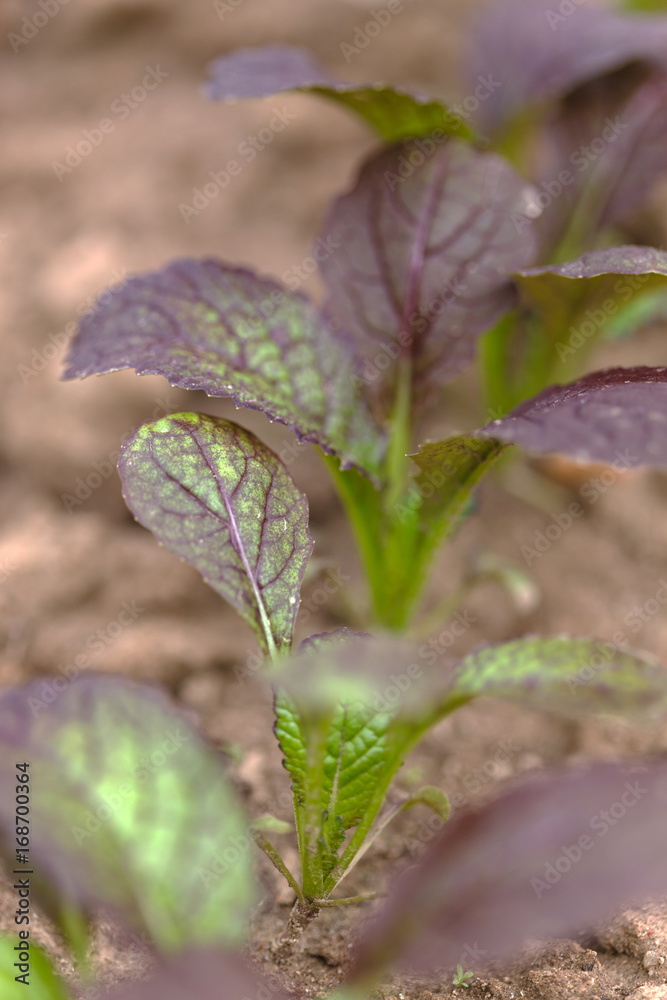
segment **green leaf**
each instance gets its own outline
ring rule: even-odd
[[[139,522],[152,531],[162,544],[196,567],[208,583],[231,604],[254,629],[264,649],[271,654],[289,648],[298,611],[301,581],[314,544],[308,530],[308,504],[277,456],[248,431],[223,419],[183,412],[143,425],[124,443],[119,464],[126,502]]]
[[[473,139],[473,133],[461,118],[450,111],[440,101],[428,98],[385,84],[366,86],[356,86],[349,83],[329,87],[323,86],[299,89],[319,95],[344,106],[367,122],[388,143],[394,143],[414,138],[429,136],[437,132],[469,140]]]
[[[274,709],[276,717],[275,732],[280,748],[284,755],[283,765],[291,777],[295,809],[303,807],[306,797],[306,782],[307,750],[303,732],[300,725],[299,714],[294,704],[284,691],[278,691],[275,696]]]
[[[69,1000],[69,995],[63,983],[56,974],[44,952],[29,938],[27,942],[19,941],[18,930],[14,938],[0,937],[0,994],[4,1000],[23,1000],[27,997],[31,1000]],[[24,975],[26,971],[14,966],[20,962],[19,953],[15,950],[20,943],[28,946],[27,951],[29,955],[29,970],[24,981],[17,981],[17,977]]]
[[[461,117],[451,112],[439,101],[427,96],[383,83],[361,84],[339,81],[321,68],[307,50],[288,45],[268,45],[233,52],[214,61],[210,68],[211,78],[206,92],[211,99],[235,101],[241,98],[258,98],[286,92],[312,93],[342,105],[363,119],[388,143],[426,136],[440,131],[443,135],[455,135],[461,138],[472,138],[472,133]]]
[[[398,811],[405,811],[417,805],[424,805],[428,807],[441,819],[446,822],[450,814],[450,804],[447,795],[440,789],[434,786],[423,786],[409,796],[400,806]]]
[[[357,827],[376,798],[378,783],[383,777],[389,755],[387,736],[391,716],[362,702],[339,699],[331,692],[329,716],[322,716],[314,706],[299,706],[282,691],[276,698],[276,734],[285,757],[284,764],[291,776],[304,873],[304,891],[315,897],[328,894],[339,880],[335,877],[327,892],[324,885],[338,865],[341,848],[349,831]]]
[[[418,510],[420,531],[419,547],[423,558],[439,545],[454,528],[474,489],[504,449],[504,445],[497,441],[484,439],[469,434],[455,436],[438,441],[428,441],[420,446],[419,452],[410,456],[418,468],[418,473],[414,478],[406,498],[407,504]]]
[[[30,854],[32,889],[58,922],[64,906],[88,913],[100,909],[109,910],[126,923],[146,932],[161,949],[170,950],[192,945],[238,943],[243,939],[245,920],[254,897],[251,861],[252,840],[218,755],[203,742],[191,724],[159,690],[116,678],[88,674],[71,683],[55,700],[42,701],[42,682],[4,691],[0,697],[0,835],[10,859],[14,855],[15,761],[30,761]]]
[[[497,441],[487,440],[470,435],[460,435],[439,441],[422,443],[418,453],[410,455],[418,470],[404,494],[398,498],[391,512],[391,530],[386,529],[384,547],[379,544],[380,551],[389,552],[392,540],[397,539],[396,550],[386,562],[383,576],[385,588],[400,596],[404,607],[409,610],[413,608],[426,580],[431,560],[444,539],[453,533],[474,489],[506,446]]]
[[[325,893],[325,884],[336,868],[347,833],[359,825],[374,799],[390,753],[386,737],[392,715],[371,705],[372,686],[365,677],[357,684],[354,678],[327,669],[327,653],[344,648],[353,654],[368,638],[350,633],[335,632],[306,643],[304,651],[291,665],[281,666],[281,672],[287,671],[287,688],[280,688],[275,697],[276,735],[284,755],[284,765],[291,776],[304,879],[304,890],[311,898]],[[295,665],[309,673],[314,669],[317,674],[307,686],[305,701],[299,697],[300,682],[293,683]]]
[[[540,707],[570,712],[591,711],[645,716],[664,712],[667,707],[667,671],[653,658],[641,653],[620,648],[607,641],[589,638],[543,637],[526,637],[507,643],[482,647],[465,657],[454,670],[449,683],[449,691],[438,714],[446,714],[462,703],[476,696],[506,697]]]
[[[338,853],[348,831],[357,827],[374,796],[377,784],[382,775],[388,756],[387,732],[391,717],[385,713],[378,713],[362,703],[340,705],[334,716],[327,742],[321,786],[322,802],[322,870],[325,878],[330,874],[338,861]]]

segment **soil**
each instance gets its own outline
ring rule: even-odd
[[[305,260],[329,200],[347,186],[374,139],[340,110],[299,95],[222,107],[204,102],[199,91],[208,60],[239,46],[279,40],[309,45],[332,69],[359,79],[384,79],[455,95],[472,2],[418,0],[347,66],[339,48],[369,16],[372,5],[356,0],[300,4],[293,0],[240,0],[220,18],[209,0],[81,0],[65,5],[14,52],[9,36],[42,9],[35,0],[4,0],[0,13],[0,116],[5,130],[0,172],[1,416],[4,428],[0,450],[0,685],[59,675],[85,651],[84,669],[119,673],[164,685],[196,714],[205,732],[228,754],[232,776],[251,813],[288,817],[288,782],[272,732],[268,692],[245,666],[254,662],[253,636],[188,567],[160,547],[126,512],[113,466],[119,445],[130,429],[148,418],[183,408],[236,417],[277,449],[292,448],[291,472],[309,497],[318,573],[336,572],[346,584],[321,607],[316,574],[306,583],[299,638],[349,622],[349,608],[363,606],[363,584],[345,520],[314,449],[295,446],[287,430],[226,403],[172,389],[161,379],[125,373],[74,383],[58,382],[64,339],[97,292],[137,270],[153,268],[176,256],[214,254],[279,276]],[[464,652],[481,640],[504,640],[527,632],[611,635],[623,627],[634,644],[667,660],[667,618],[658,613],[633,632],[632,608],[654,598],[667,576],[667,476],[652,471],[606,475],[600,487],[590,485],[600,472],[567,473],[519,460],[502,479],[486,481],[475,512],[439,560],[426,605],[453,590],[477,553],[490,553],[533,576],[541,598],[529,612],[495,583],[482,584],[464,603],[474,623],[452,652]],[[667,750],[667,729],[607,718],[579,721],[502,703],[478,702],[442,723],[413,755],[397,782],[402,789],[428,781],[471,803],[494,794],[516,776],[532,769]],[[653,901],[574,941],[549,942],[501,969],[473,971],[469,988],[452,987],[452,970],[419,979],[398,972],[378,993],[383,999],[430,1000],[431,995],[534,1000],[591,997],[667,998],[667,906]],[[340,983],[370,906],[325,911],[307,931],[302,952],[279,969],[271,963],[269,945],[287,917],[292,899],[272,868],[258,858],[262,900],[254,916],[249,954],[262,971],[299,995],[317,995]],[[350,891],[378,890],[416,856],[433,833],[417,813],[396,824],[357,869]],[[92,961],[101,988],[145,974],[151,965],[144,943],[101,920],[96,927]],[[265,126],[276,108],[295,117],[199,214],[185,221],[179,207],[239,153],[239,143]],[[607,347],[589,363],[666,363],[665,330],[653,326],[629,343]],[[469,378],[454,385],[446,413],[434,416],[430,434],[480,425]],[[545,552],[527,562],[524,550],[576,499],[586,510]],[[95,995],[74,977],[69,955],[45,918],[38,936],[79,997]],[[125,118],[110,109],[150,68],[168,75]],[[115,127],[68,173],[53,165],[109,115]],[[136,621],[101,649],[89,650],[86,639],[116,620],[125,602],[134,602]],[[12,927],[13,897],[0,891],[0,930]],[[293,842],[285,836],[280,844],[289,867],[297,869]],[[498,746],[510,736],[519,749],[498,762]]]

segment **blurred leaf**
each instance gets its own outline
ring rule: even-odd
[[[308,506],[306,498],[295,486],[284,465],[272,451],[247,430],[221,418],[181,412],[141,426],[123,445],[119,466],[126,501],[138,521],[153,532],[161,543],[197,568],[206,582],[227,600],[252,627],[266,651],[272,654],[290,647],[299,606],[301,581],[314,544],[308,530]]]
[[[481,105],[479,114],[480,126],[498,132],[518,113],[541,102],[560,98],[583,83],[638,60],[660,65],[666,63],[667,17],[638,17],[617,12],[612,8],[590,3],[580,4],[564,12],[551,0],[499,0],[495,5],[484,9],[474,36],[475,56],[470,65],[470,80],[476,82],[479,74],[489,74],[501,83]]]
[[[604,333],[607,327],[646,293],[667,291],[667,253],[645,246],[619,246],[591,252],[569,262],[521,271],[514,276],[529,317],[528,333],[532,343],[524,360],[529,382],[538,380],[531,391],[542,389],[561,365],[566,376],[574,361],[577,372],[583,368],[587,351]]]
[[[274,981],[262,981],[235,955],[226,954],[217,950],[192,949],[170,960],[162,959],[150,979],[123,985],[111,990],[108,996],[110,1000],[221,1000],[224,994],[224,1000],[247,1000],[252,997],[258,1000],[286,1000],[286,994],[277,990]]]
[[[25,996],[32,1000],[69,1000],[69,995],[64,984],[56,974],[44,952],[31,940],[19,941],[18,931],[26,928],[17,928],[14,938],[0,937],[0,984],[2,1000],[24,1000]],[[22,963],[17,949],[20,944],[24,945],[29,957],[28,961],[29,971],[19,967]],[[26,977],[18,982],[17,977]]]
[[[31,886],[57,921],[65,905],[87,911],[107,908],[129,924],[146,931],[161,949],[178,949],[190,944],[241,942],[254,893],[251,860],[251,838],[219,757],[204,744],[194,728],[159,690],[115,678],[87,674],[70,683],[52,704],[43,702],[41,681],[0,693],[0,831],[7,857],[14,857],[14,761],[30,761]]]
[[[385,973],[388,963],[407,962],[420,969],[454,965],[459,961],[484,965],[496,956],[515,953],[529,941],[564,936],[587,929],[617,908],[667,891],[667,763],[663,760],[632,768],[606,764],[529,780],[482,807],[453,817],[427,849],[419,863],[403,874],[362,941],[352,979],[371,983]]]
[[[552,637],[546,638],[530,636],[500,644],[482,646],[463,658],[451,674],[449,698],[454,705],[475,696],[507,697],[524,702],[531,706],[568,711],[614,712],[620,714],[664,715],[667,705],[667,670],[656,660],[648,655],[622,649],[606,641],[589,638]]]
[[[356,639],[369,637],[370,633],[356,632],[345,627],[341,627],[330,632],[318,633],[310,635],[300,643],[299,649],[299,653],[316,652],[319,650],[325,650],[340,643],[345,643],[352,639]]]
[[[619,133],[597,165],[592,182],[606,193],[594,221],[596,229],[602,230],[622,222],[645,203],[657,179],[667,171],[667,151],[664,140],[667,124],[667,73],[657,74],[636,91],[621,111]],[[663,45],[666,51],[665,60],[667,64],[667,17],[663,17]]]
[[[614,317],[610,318],[603,331],[604,336],[610,339],[623,339],[631,336],[643,327],[667,318],[667,290],[657,290],[641,292],[626,305],[621,306],[618,313]]]
[[[443,139],[448,133],[462,138],[471,138],[471,131],[459,116],[451,112],[439,101],[422,94],[380,83],[360,84],[339,81],[322,69],[308,50],[288,45],[268,45],[260,47],[237,50],[214,61],[210,67],[211,79],[207,87],[207,95],[213,99],[234,101],[240,98],[259,98],[285,92],[302,92],[315,94],[346,107],[377,131],[384,140],[391,143],[429,135],[440,129]]]

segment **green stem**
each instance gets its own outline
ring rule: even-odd
[[[485,403],[488,417],[499,418],[512,408],[514,395],[511,388],[508,361],[512,341],[516,335],[519,313],[515,310],[505,316],[479,340],[480,369],[483,376]]]
[[[277,851],[264,835],[258,831],[253,831],[253,837],[256,843],[271,861],[277,870],[281,873],[295,893],[302,906],[306,907],[308,904],[301,888]]]
[[[408,461],[407,454],[411,448],[412,367],[410,357],[403,356],[398,369],[398,380],[395,403],[391,421],[391,431],[386,468],[387,472],[386,479],[388,485],[384,493],[384,510],[390,514],[406,487],[408,479]]]
[[[316,905],[320,908],[354,905],[384,897],[385,893],[375,892],[368,894],[362,894],[355,896],[332,900],[333,899],[317,900]]]
[[[322,455],[325,461],[352,528],[363,566],[374,610],[382,606],[384,599],[384,566],[379,534],[382,517],[382,508],[379,491],[355,469],[341,471],[339,461],[335,456]]]

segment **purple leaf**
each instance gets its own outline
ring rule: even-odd
[[[210,260],[177,260],[162,270],[134,278],[101,297],[94,311],[83,318],[69,350],[64,378],[69,379],[134,367],[138,374],[162,374],[176,387],[204,390],[209,396],[230,396],[237,406],[261,410],[272,420],[287,424],[302,440],[313,442],[342,458],[344,468],[353,463],[377,479],[384,440],[353,384],[357,371],[351,350],[343,337],[335,337],[313,304],[304,296],[284,290],[275,281]]]
[[[535,242],[530,231],[518,231],[513,216],[522,215],[533,200],[533,191],[502,158],[451,140],[426,156],[414,143],[394,147],[368,161],[354,190],[336,202],[323,232],[341,244],[342,252],[331,256],[321,265],[329,290],[328,312],[336,326],[349,331],[366,363],[362,378],[379,396],[394,384],[398,359],[411,360],[414,395],[421,403],[472,362],[477,338],[514,304],[514,290],[507,276],[534,260]]]
[[[597,232],[622,223],[644,204],[658,178],[667,170],[667,151],[663,140],[667,124],[667,73],[641,74],[628,72],[612,82],[603,80],[580,89],[564,104],[555,120],[551,122],[546,134],[551,146],[551,153],[541,171],[543,180],[539,186],[548,203],[540,225],[546,224],[553,245],[563,233],[575,210],[584,219],[590,241]]]
[[[450,112],[441,102],[420,93],[379,83],[361,84],[339,81],[319,66],[309,51],[294,46],[270,45],[251,49],[242,49],[214,61],[210,68],[211,80],[206,90],[211,99],[232,100],[243,98],[259,98],[285,92],[310,92],[340,104],[357,114],[379,133],[385,141],[392,142],[433,134],[436,139],[452,133],[463,139],[472,136],[461,117]]]
[[[162,959],[149,979],[118,986],[106,994],[108,1000],[220,1000],[224,996],[224,1000],[247,1000],[252,997],[258,1000],[285,1000],[286,995],[276,991],[275,984],[263,982],[244,964],[237,955],[201,949],[192,949],[170,960]],[[224,993],[220,989],[224,983]]]
[[[266,652],[272,653],[290,646],[299,605],[300,586],[313,544],[308,528],[308,504],[277,456],[250,432],[221,418],[181,412],[141,426],[123,445],[119,465],[126,502],[139,522],[152,531],[163,545],[197,568],[206,582],[225,598],[253,628]]]
[[[632,768],[606,764],[529,780],[484,806],[451,819],[417,866],[404,873],[362,943],[352,978],[367,980],[384,972],[389,961],[399,959],[419,968],[487,962],[493,957],[518,951],[527,941],[567,935],[607,916],[612,909],[667,890],[667,764],[664,760]]]
[[[235,100],[247,98],[261,98],[281,92],[316,86],[336,85],[336,79],[319,65],[309,50],[295,46],[277,44],[251,48],[243,48],[218,58],[210,64],[210,81],[206,88],[209,98],[221,100]]]
[[[624,468],[642,465],[667,466],[667,368],[636,367],[609,369],[592,373],[566,386],[551,386],[535,397],[522,403],[507,416],[494,421],[478,432],[481,436],[519,445],[535,454],[563,453],[583,462],[624,463]]]
[[[568,294],[568,285],[572,282],[572,291],[576,287],[575,282],[619,275],[659,275],[661,280],[667,276],[667,252],[644,246],[625,245],[606,248],[587,253],[574,260],[561,264],[529,269],[518,272],[517,279],[521,286],[529,292],[537,284],[532,279],[539,279],[542,284],[546,283],[560,294]],[[533,294],[534,301],[539,301],[539,295]],[[550,300],[549,305],[555,304]]]
[[[36,680],[27,686],[3,691],[0,697],[0,844],[11,871],[16,865],[16,793],[19,773],[28,773],[30,810],[29,861],[31,888],[57,921],[67,906],[88,913],[101,909],[111,911],[127,925],[144,930],[161,949],[171,950],[189,944],[237,944],[243,940],[245,920],[254,898],[251,842],[245,822],[219,756],[204,743],[192,724],[160,690],[120,679],[91,674],[73,680]],[[15,763],[29,762],[26,772],[19,772]],[[234,864],[224,863],[231,850]]]
[[[496,132],[512,117],[523,109],[542,101],[560,98],[584,82],[639,60],[659,65],[667,63],[667,18],[627,15],[587,2],[563,14],[552,0],[500,0],[481,18],[475,37],[475,55],[470,76],[474,81],[480,73],[490,75],[499,84],[481,106],[480,121],[482,126]]]
[[[607,199],[603,204],[596,222],[597,228],[602,229],[627,219],[630,214],[643,205],[660,175],[667,171],[667,144],[664,137],[667,132],[667,73],[654,77],[637,91],[622,111],[620,117],[623,129],[600,162],[600,169],[595,173],[594,182],[608,191]]]

